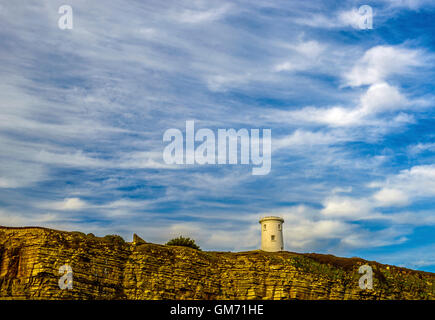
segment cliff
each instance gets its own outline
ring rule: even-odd
[[[133,242],[128,243],[118,236],[97,237],[77,232],[67,232],[35,227],[18,228],[0,227],[0,299],[435,299],[435,274],[385,265],[357,258],[340,258],[328,255],[312,254],[301,254],[289,252],[270,253],[259,251],[233,253],[229,252],[205,252],[183,247],[172,247],[148,243],[135,236]],[[360,290],[358,267],[365,263],[373,268],[373,290]],[[59,286],[59,267],[66,264],[70,265],[73,272],[73,288],[61,290]]]

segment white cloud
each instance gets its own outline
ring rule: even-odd
[[[362,24],[365,19],[367,13],[363,11],[364,12],[359,13],[359,7],[354,7],[348,10],[342,10],[325,15],[317,13],[312,14],[309,16],[299,17],[295,18],[295,22],[304,25],[317,28],[335,29],[339,29],[351,27],[356,29],[360,29]]]
[[[199,0],[194,2],[174,1],[161,5],[151,0],[128,6],[115,0],[104,6],[89,2],[76,2],[75,11],[80,13],[80,21],[69,34],[59,32],[56,23],[58,16],[46,1],[40,6],[25,6],[9,3],[0,14],[0,30],[15,30],[3,40],[8,49],[1,55],[0,118],[0,138],[9,137],[11,141],[0,140],[0,188],[38,187],[26,190],[2,190],[4,205],[28,206],[38,201],[45,202],[30,209],[31,215],[0,215],[5,224],[31,224],[110,233],[123,232],[144,234],[146,240],[165,242],[170,234],[185,232],[199,239],[201,246],[219,249],[258,248],[258,224],[252,212],[292,202],[324,204],[324,208],[290,208],[285,214],[286,250],[335,250],[338,246],[357,247],[371,239],[367,245],[397,242],[406,231],[382,234],[365,231],[362,219],[378,219],[387,224],[412,222],[412,212],[385,214],[377,213],[388,205],[400,210],[405,203],[401,195],[406,194],[410,204],[422,197],[430,198],[431,181],[414,171],[390,176],[373,190],[373,195],[353,196],[365,174],[383,174],[380,163],[389,159],[385,156],[359,157],[358,151],[342,142],[375,140],[392,127],[414,120],[411,113],[416,106],[413,89],[391,78],[396,75],[415,75],[413,67],[425,64],[426,53],[401,46],[379,46],[364,52],[365,42],[352,37],[343,42],[338,28],[355,26],[355,10],[335,12],[318,3],[302,2],[284,6],[269,1],[229,4]],[[274,158],[275,173],[263,180],[256,180],[243,168],[199,167],[169,171],[161,162],[161,133],[169,127],[177,126],[186,117],[198,119],[211,126],[261,127],[272,124],[274,149],[291,150]],[[353,189],[340,189],[332,176],[354,179]],[[300,24],[338,29],[323,32],[302,28]],[[423,213],[417,223],[433,224],[433,216]],[[195,221],[168,221],[174,217],[193,217]],[[63,193],[61,200],[47,201],[50,195]],[[130,196],[153,199],[148,201],[128,200]],[[340,74],[348,87],[339,89]],[[44,199],[34,200],[35,189]],[[37,44],[35,34],[45,34]],[[422,145],[414,150],[431,149]],[[45,179],[51,183],[35,185]],[[416,188],[421,181],[424,192]],[[352,87],[367,85],[367,90]],[[347,192],[346,197],[339,197],[341,191]],[[424,74],[416,80],[425,82]]]
[[[308,40],[310,41],[304,41],[291,46],[294,50],[300,54],[305,57],[312,58],[316,58],[320,55],[325,51],[326,47],[325,45],[317,41],[313,40]]]
[[[361,16],[359,13],[357,8],[353,8],[350,10],[346,11],[342,11],[338,13],[337,20],[344,26],[351,26],[356,29],[360,27]]]
[[[355,226],[346,222],[335,219],[326,218],[319,214],[317,210],[303,205],[284,208],[271,212],[269,211],[258,215],[263,216],[269,215],[280,216],[284,218],[283,231],[286,250],[294,250],[298,251],[303,250],[323,250],[327,248],[330,241],[334,241],[339,242],[341,238],[348,236],[355,231]]]
[[[412,145],[408,147],[408,151],[411,155],[415,155],[414,156],[426,151],[434,152],[435,150],[435,143],[417,143],[419,144]]]
[[[66,211],[70,211],[81,210],[89,206],[87,203],[79,198],[67,198],[62,201],[50,202],[43,202],[38,204],[39,207],[45,208],[53,210]]]
[[[383,112],[383,111],[398,110],[408,107],[409,103],[406,97],[395,87],[384,82],[382,83],[377,83],[370,86],[365,94],[361,96],[360,103],[360,109],[363,114],[371,114]]]
[[[393,8],[407,8],[413,10],[417,10],[423,7],[429,7],[434,5],[433,1],[431,0],[382,0],[387,3]]]
[[[284,222],[285,246],[286,250],[323,250],[327,247],[329,242],[334,240],[338,242],[342,239],[350,235],[354,229],[353,226],[342,221],[334,220],[324,220],[314,221],[301,218],[298,222],[289,224],[289,223]]]
[[[120,199],[117,200],[99,204],[93,204],[76,197],[70,197],[60,201],[41,201],[34,204],[36,208],[46,209],[60,211],[77,211],[87,209],[85,210],[93,209],[92,213],[101,216],[129,216],[138,211],[142,211],[148,209],[150,205],[158,201],[157,199],[149,200],[142,200]]]
[[[211,75],[207,77],[207,85],[210,90],[216,92],[223,92],[235,86],[239,86],[248,82],[252,77],[251,73],[246,73],[239,74],[231,73],[223,73],[215,75]]]
[[[419,226],[435,226],[435,212],[426,210],[422,210],[420,211],[407,211],[395,212],[391,214],[384,214],[381,216],[379,216],[379,219],[388,220],[392,223],[396,225]]]
[[[371,195],[366,197],[337,196],[333,191],[334,195],[325,199],[323,203],[323,209],[319,212],[326,217],[343,219],[355,221],[361,220],[380,219],[390,220],[397,223],[405,223],[412,224],[410,221],[410,213],[399,212],[390,214],[383,214],[377,211],[381,208],[390,207],[404,207],[414,203],[422,199],[430,199],[435,197],[435,167],[431,165],[427,166],[415,166],[408,170],[403,170],[399,174],[390,176],[385,181],[368,184],[369,186],[378,190]],[[424,224],[434,222],[432,215],[418,222]],[[418,215],[418,211],[412,214]]]
[[[320,65],[321,59],[326,47],[325,45],[317,41],[310,40],[308,41],[301,41],[293,43],[289,43],[281,44],[281,46],[290,51],[289,55],[290,57],[285,61],[277,63],[272,69],[277,72],[288,71],[299,71],[313,69]]]
[[[219,7],[203,10],[194,10],[186,9],[176,16],[180,22],[192,24],[202,23],[214,21],[218,20],[225,16],[233,7],[233,5],[227,3]]]
[[[362,248],[379,247],[391,245],[396,244],[400,244],[405,242],[409,239],[405,236],[411,231],[407,229],[403,229],[392,227],[390,227],[377,231],[359,230],[359,232],[355,232],[342,239],[341,242],[344,245],[352,247]]]
[[[384,227],[383,229],[373,231],[366,229],[361,225],[352,223],[351,221],[360,221],[359,213],[364,211],[364,207],[370,210],[368,204],[363,200],[336,197],[328,200],[327,203],[328,209],[319,211],[315,209],[303,205],[279,209],[273,212],[267,212],[268,215],[274,215],[283,217],[285,221],[283,227],[283,231],[286,250],[327,252],[333,242],[334,253],[341,251],[345,252],[352,248],[360,248],[377,247],[394,244],[398,244],[407,241],[406,235],[410,233],[410,228],[400,228],[393,226]],[[372,213],[371,218],[380,218]],[[329,209],[334,210],[329,213]]]
[[[333,126],[345,126],[363,124],[362,122],[363,114],[361,113],[361,109],[352,109],[340,107],[332,107],[332,108],[321,110],[312,110],[317,114],[315,118],[318,122]]]
[[[374,84],[380,82],[384,82],[389,76],[400,74],[405,74],[410,71],[412,67],[421,66],[424,62],[425,59],[422,53],[418,50],[409,49],[402,47],[382,46],[376,46],[366,51],[363,57],[359,59],[350,72],[348,72],[343,75],[346,85],[353,87],[357,86]]]
[[[279,138],[275,138],[272,142],[272,146],[274,151],[285,148],[296,148],[300,147],[305,148],[312,146],[323,145],[328,145],[342,141],[346,141],[346,137],[343,137],[341,134],[332,132],[314,132],[297,129],[290,135]]]
[[[353,107],[334,106],[325,108],[307,107],[293,111],[281,111],[276,114],[277,119],[281,121],[285,119],[290,122],[297,123],[307,123],[322,124],[334,127],[360,126],[369,125],[381,125],[388,126],[397,123],[402,123],[411,122],[413,118],[405,114],[399,114],[391,119],[383,120],[381,116],[385,113],[405,110],[413,106],[418,107],[418,104],[413,103],[402,94],[399,89],[386,83],[377,83],[369,86],[366,92],[361,95],[358,103]],[[418,111],[420,108],[414,108],[413,111]]]
[[[274,68],[275,71],[278,72],[285,71],[289,71],[298,70],[298,65],[297,65],[294,63],[287,61],[276,65]]]
[[[5,209],[0,209],[0,225],[5,226],[21,227],[28,226],[41,226],[54,221],[60,218],[56,215],[51,213],[38,214],[32,213],[34,214],[25,214],[21,212],[4,210]]]
[[[414,201],[420,199],[435,197],[435,165],[423,165],[421,166],[415,166],[409,169],[401,171],[399,174],[388,177],[385,182],[373,184],[373,187],[381,188],[378,194],[377,199],[381,196],[390,196],[393,198],[398,197],[402,194],[409,198],[409,201]],[[404,202],[405,205],[408,202]]]
[[[43,166],[39,164],[25,161],[21,161],[17,159],[13,161],[7,158],[5,159],[0,159],[0,188],[16,188],[27,187],[35,184],[48,178],[49,177],[48,170]]]
[[[387,188],[383,188],[378,192],[374,194],[373,198],[378,202],[378,206],[386,207],[393,206],[404,206],[408,204],[409,204],[409,199],[407,195],[407,194],[402,191],[397,189]]]
[[[140,169],[148,168],[161,169],[179,169],[179,167],[165,164],[162,159],[162,154],[159,152],[152,152],[134,151],[115,154],[112,159],[101,159],[86,155],[82,150],[77,150],[71,153],[65,150],[56,150],[56,152],[41,150],[35,155],[34,159],[39,162],[52,165],[80,167],[97,168],[95,167],[104,168]]]
[[[403,207],[421,199],[429,199],[435,196],[435,166],[429,165],[427,166],[415,166],[408,170],[402,170],[399,174],[390,176],[385,181],[368,184],[370,187],[379,189],[370,196],[358,198],[348,196],[346,197],[335,196],[326,199],[323,204],[324,208],[320,212],[327,217],[336,217],[345,218],[353,220],[366,219],[375,219],[387,217],[375,211],[377,208],[388,207]]]
[[[294,20],[295,23],[300,24],[305,26],[321,28],[333,28],[338,26],[337,20],[335,19],[331,19],[331,17],[320,14],[311,14],[310,16],[306,17],[296,17]]]
[[[365,218],[371,214],[372,209],[370,205],[366,199],[357,199],[350,197],[333,196],[333,197],[326,199],[323,204],[324,208],[320,211],[324,216],[329,217],[343,218],[353,220],[357,220]]]

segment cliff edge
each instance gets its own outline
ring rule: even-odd
[[[270,253],[261,251],[237,252],[206,252],[184,247],[174,247],[136,241],[130,243],[117,236],[96,237],[78,232],[67,232],[37,227],[12,228],[0,226],[0,299],[435,299],[435,274],[391,266],[356,258],[339,258],[331,255],[303,254],[288,252]],[[373,270],[373,289],[362,290],[359,286],[359,266],[369,264]],[[73,288],[61,290],[59,286],[59,267],[69,265],[73,272]]]

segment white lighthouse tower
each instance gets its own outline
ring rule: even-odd
[[[261,250],[271,252],[276,252],[284,250],[282,227],[283,222],[284,224],[284,219],[280,217],[272,216],[268,216],[260,219],[259,222],[261,225]]]

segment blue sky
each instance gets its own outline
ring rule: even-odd
[[[180,234],[194,238],[204,250],[256,250],[260,245],[258,217],[266,215],[284,216],[285,249],[290,251],[328,253],[340,256],[355,256],[386,263],[435,272],[435,193],[434,24],[435,7],[433,2],[424,0],[382,1],[127,1],[0,1],[0,225],[15,226],[36,225],[103,235],[116,233],[130,241],[134,232],[151,242],[162,243]],[[163,133],[170,128],[184,129],[187,120],[195,120],[196,128],[270,128],[272,132],[272,170],[267,176],[254,176],[247,165],[168,165],[163,162]],[[357,27],[358,7],[369,4],[373,9],[373,29],[363,30]],[[59,7],[65,4],[73,6],[73,30],[58,29]]]

